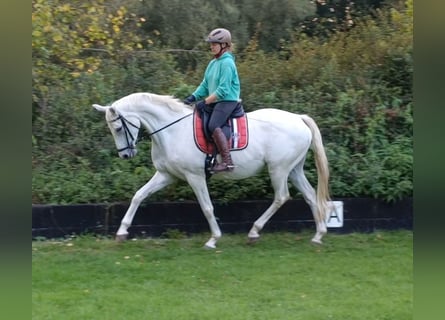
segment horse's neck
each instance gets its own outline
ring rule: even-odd
[[[140,115],[141,121],[143,125],[150,133],[154,131],[158,130],[167,125],[183,117],[192,111],[185,109],[181,112],[176,112],[172,110],[163,110],[163,112],[154,112],[151,110],[141,110]]]
[[[134,111],[138,113],[142,126],[150,133],[154,144],[161,146],[169,145],[175,142],[171,139],[177,139],[178,136],[174,137],[170,134],[175,131],[179,127],[183,125],[184,120],[177,121],[188,114],[192,113],[192,109],[185,108],[179,112],[171,109],[167,106],[163,105],[154,105],[147,106]],[[178,121],[178,124],[173,122]]]

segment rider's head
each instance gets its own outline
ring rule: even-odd
[[[206,42],[210,43],[211,45],[212,52],[218,57],[219,56],[226,51],[230,50],[232,45],[231,38],[231,34],[229,30],[222,28],[218,28],[213,30],[209,33],[209,34],[206,39]]]

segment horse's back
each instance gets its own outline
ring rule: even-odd
[[[270,108],[266,108],[262,109],[259,109],[255,111],[247,113],[249,124],[249,128],[255,131],[259,130],[267,132],[271,135],[273,134],[276,138],[281,137],[285,138],[311,137],[310,129],[308,127],[304,122],[299,114],[294,113],[283,110]]]
[[[282,110],[269,108],[266,108],[247,113],[249,130],[249,144],[245,151],[249,158],[249,161],[255,162],[255,159],[260,159],[265,163],[292,167],[306,154],[311,144],[312,139],[312,135],[309,127],[305,124],[300,115]]]

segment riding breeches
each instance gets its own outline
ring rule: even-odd
[[[215,103],[208,125],[208,128],[212,133],[216,128],[221,127],[226,123],[232,113],[238,105],[238,101],[221,101],[223,102],[219,102]]]

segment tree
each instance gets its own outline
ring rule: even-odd
[[[346,31],[353,27],[359,18],[375,13],[375,11],[385,5],[389,6],[394,5],[400,2],[400,0],[328,0],[315,0],[316,9],[315,14],[307,17],[304,20],[300,25],[302,31],[311,36],[316,36],[327,37],[334,32],[339,31]]]
[[[54,0],[50,2],[43,0],[33,0],[32,22],[33,26],[32,35],[32,55],[33,67],[32,71],[33,89],[33,98],[34,106],[41,109],[45,108],[55,84],[67,78],[75,78],[85,73],[92,74],[100,67],[103,57],[116,57],[127,51],[142,47],[142,39],[134,32],[124,32],[124,30],[137,28],[140,22],[135,15],[129,14],[126,8],[122,6],[116,8],[107,6],[106,0],[94,0],[86,3],[63,0]],[[102,55],[94,54],[101,51]]]

